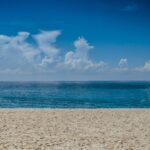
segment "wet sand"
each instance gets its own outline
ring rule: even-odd
[[[61,150],[150,150],[150,109],[0,109],[0,150]]]

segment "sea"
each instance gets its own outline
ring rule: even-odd
[[[90,81],[74,82],[76,81],[68,82],[58,82],[53,82],[0,82],[0,108],[150,108],[150,82],[142,82],[113,81]]]

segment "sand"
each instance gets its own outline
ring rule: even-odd
[[[97,109],[93,110],[87,109],[65,109],[61,110],[55,109],[0,109],[0,150],[60,150],[150,150],[150,109]]]

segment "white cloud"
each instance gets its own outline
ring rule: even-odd
[[[118,64],[119,67],[122,68],[128,68],[128,60],[126,58],[122,58],[122,60],[121,58]]]
[[[53,31],[41,31],[40,33],[33,35],[28,32],[18,32],[17,35],[13,36],[4,35],[0,35],[0,76],[2,81],[3,79],[10,80],[18,80],[18,77],[23,80],[25,79],[34,80],[59,80],[63,79],[68,80],[81,80],[79,79],[87,80],[92,79],[90,80],[115,79],[128,79],[133,78],[131,79],[139,78],[144,75],[144,79],[149,79],[150,65],[150,60],[146,62],[143,66],[139,67],[131,68],[128,67],[128,62],[127,58],[121,58],[118,63],[118,66],[113,68],[108,67],[107,63],[103,61],[95,62],[90,56],[90,52],[94,47],[89,44],[86,39],[82,37],[73,42],[75,48],[72,50],[67,52],[63,55],[61,55],[61,48],[57,47],[56,43],[58,36],[62,33],[58,30]],[[138,73],[138,76],[134,75]]]
[[[42,56],[40,66],[42,67],[46,67],[50,65],[51,64],[57,63],[58,59],[59,60],[58,56],[59,52],[59,49],[55,47],[54,42],[55,44],[57,37],[62,33],[58,30],[54,30],[56,31],[41,31],[40,33],[33,36],[36,41],[38,45],[38,48],[41,53],[41,58]]]
[[[65,63],[61,64],[61,67],[69,69],[80,70],[84,71],[87,70],[94,70],[98,71],[104,69],[104,68],[106,65],[107,64],[102,61],[98,62],[99,63],[95,62],[94,62],[90,59],[89,55],[89,51],[93,48],[95,48],[89,44],[83,37],[81,38],[79,37],[74,43],[75,49],[74,51],[70,51],[65,54],[64,62]]]
[[[90,58],[90,51],[95,47],[88,43],[86,39],[82,37],[79,38],[73,42],[75,49],[67,52],[63,55],[61,55],[61,49],[57,48],[56,41],[58,37],[61,33],[58,29],[54,31],[41,31],[40,33],[33,35],[28,32],[18,32],[17,35],[13,36],[4,35],[0,35],[0,74],[5,76],[6,75],[13,75],[17,74],[22,75],[38,74],[42,75],[51,73],[59,76],[59,74],[67,72],[72,75],[77,75],[84,74],[83,72],[88,75],[88,73],[93,75],[93,74],[98,76],[104,72],[108,74],[111,73],[118,74],[126,71],[134,72],[132,71],[150,72],[150,60],[146,62],[143,67],[129,68],[128,66],[128,62],[127,58],[121,58],[118,63],[118,66],[113,68],[107,68],[107,64],[103,61],[96,62]],[[73,74],[75,70],[77,74]],[[96,73],[101,71],[101,73]]]
[[[62,33],[58,30],[54,30],[56,31],[42,31],[39,33],[35,35],[31,35],[31,36],[35,42],[28,39],[30,35],[30,33],[26,32],[20,32],[15,36],[0,35],[0,69],[5,70],[4,72],[10,71],[11,69],[13,70],[17,70],[16,73],[21,70],[25,72],[32,72],[32,71],[36,72],[37,70],[45,72],[46,71],[50,72],[57,71],[59,70],[57,69],[72,69],[84,71],[87,70],[99,70],[103,69],[105,65],[107,64],[102,61],[98,62],[94,62],[90,59],[89,55],[89,51],[93,48],[84,38],[80,38],[74,42],[75,49],[76,50],[67,52],[64,57],[59,55],[59,51],[61,51],[57,48],[56,48],[55,44],[57,37]]]
[[[43,31],[36,35],[31,36],[34,37],[36,43],[38,44],[33,44],[33,42],[29,41],[28,37],[30,36],[30,33],[26,32],[17,32],[19,33],[15,36],[0,35],[0,69],[3,69],[8,70],[13,69],[22,70],[26,72],[28,70],[33,71],[39,69],[39,67],[44,67],[55,62],[59,58],[56,58],[58,54],[59,50],[53,45],[56,40],[56,38],[60,35],[60,31],[56,31]]]
[[[27,61],[29,58],[34,56],[35,51],[33,51],[32,46],[29,45],[26,41],[27,37],[28,39],[29,33],[27,32],[19,32],[16,36],[12,36],[0,35],[0,68],[3,69],[15,69],[20,67],[21,68],[27,66],[29,62]]]
[[[150,72],[150,59],[149,61],[145,62],[144,66],[140,67],[136,67],[135,70],[137,71],[146,72]]]
[[[125,58],[121,58],[118,63],[118,67],[113,70],[121,72],[128,71],[129,70],[128,65],[128,60]]]
[[[33,36],[35,40],[36,40],[38,44],[38,48],[43,52],[44,52],[46,56],[47,56],[51,59],[57,55],[59,50],[53,45],[56,41],[56,39],[61,33],[61,32],[57,30],[55,31],[42,31],[38,34]]]

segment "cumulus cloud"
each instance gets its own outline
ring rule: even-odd
[[[98,71],[104,69],[106,65],[106,63],[102,61],[98,62],[94,62],[89,56],[89,54],[90,50],[94,48],[94,46],[92,46],[87,42],[85,38],[81,37],[74,41],[75,50],[67,52],[64,56],[60,55],[60,49],[56,47],[55,41],[56,43],[57,38],[61,33],[61,31],[57,30],[54,31],[42,31],[38,34],[32,35],[28,32],[18,32],[18,34],[14,36],[0,35],[0,65],[1,73],[6,73],[11,71],[11,70],[15,73],[27,73],[41,71],[46,72],[50,72],[57,71],[65,69],[69,70],[71,69],[80,71],[91,70]]]
[[[114,69],[117,71],[127,71],[128,69],[128,60],[125,58],[121,58],[118,63],[118,67]]]
[[[38,34],[33,36],[36,41],[38,45],[38,48],[41,53],[41,58],[43,54],[43,58],[42,61],[40,65],[42,66],[46,66],[47,65],[55,62],[56,60],[57,62],[57,58],[59,51],[60,50],[53,45],[56,41],[56,39],[61,33],[61,32],[57,30],[55,31],[42,31]]]
[[[106,63],[102,61],[98,62],[94,62],[90,59],[89,55],[89,51],[94,48],[94,47],[89,44],[85,39],[86,38],[80,37],[74,42],[75,49],[74,51],[70,51],[65,54],[64,63],[63,62],[63,67],[68,69],[79,70],[85,71],[86,70],[96,70],[98,71],[104,69],[104,68],[106,65]]]
[[[28,71],[33,71],[39,69],[39,67],[47,66],[49,64],[54,63],[58,54],[59,50],[53,44],[55,43],[56,39],[61,33],[62,32],[55,30],[57,31],[42,31],[38,34],[32,36],[36,43],[37,44],[33,44],[33,42],[29,41],[29,39],[30,33],[26,32],[17,32],[19,33],[15,36],[0,35],[0,69],[11,70],[9,69],[18,70],[23,70],[25,73],[28,69]]]
[[[0,68],[3,69],[15,69],[19,67],[21,68],[27,66],[29,62],[28,61],[29,59],[33,59],[34,55],[36,55],[36,51],[33,50],[32,46],[28,43],[26,41],[27,37],[28,39],[29,33],[27,32],[17,32],[19,33],[15,36],[12,36],[0,35]]]
[[[136,67],[135,70],[137,71],[146,72],[150,72],[150,59],[149,61],[145,62],[144,66],[140,67]]]
[[[61,34],[61,30],[57,30],[53,31],[41,31],[37,34],[33,35],[28,32],[18,32],[17,35],[12,36],[4,35],[0,35],[0,75],[4,77],[7,75],[9,80],[9,75],[18,77],[20,74],[21,78],[24,74],[24,77],[30,76],[34,79],[34,75],[39,75],[40,79],[43,79],[43,75],[47,76],[49,80],[49,74],[55,78],[55,76],[61,77],[61,73],[68,74],[67,80],[69,76],[76,78],[76,76],[80,77],[81,75],[84,80],[86,74],[89,77],[91,74],[91,78],[97,76],[97,79],[101,79],[101,75],[105,77],[110,73],[117,75],[118,74],[125,74],[125,72],[130,73],[138,73],[135,71],[142,72],[150,72],[150,60],[146,62],[142,67],[130,68],[128,66],[128,62],[127,58],[121,58],[118,63],[118,67],[110,68],[106,62],[102,61],[95,61],[90,57],[90,53],[94,48],[84,37],[80,37],[73,42],[74,49],[67,51],[63,56],[61,52],[61,48],[58,48],[56,44],[58,38]]]
[[[128,60],[126,58],[122,58],[122,60],[121,58],[118,64],[120,68],[128,68]]]

